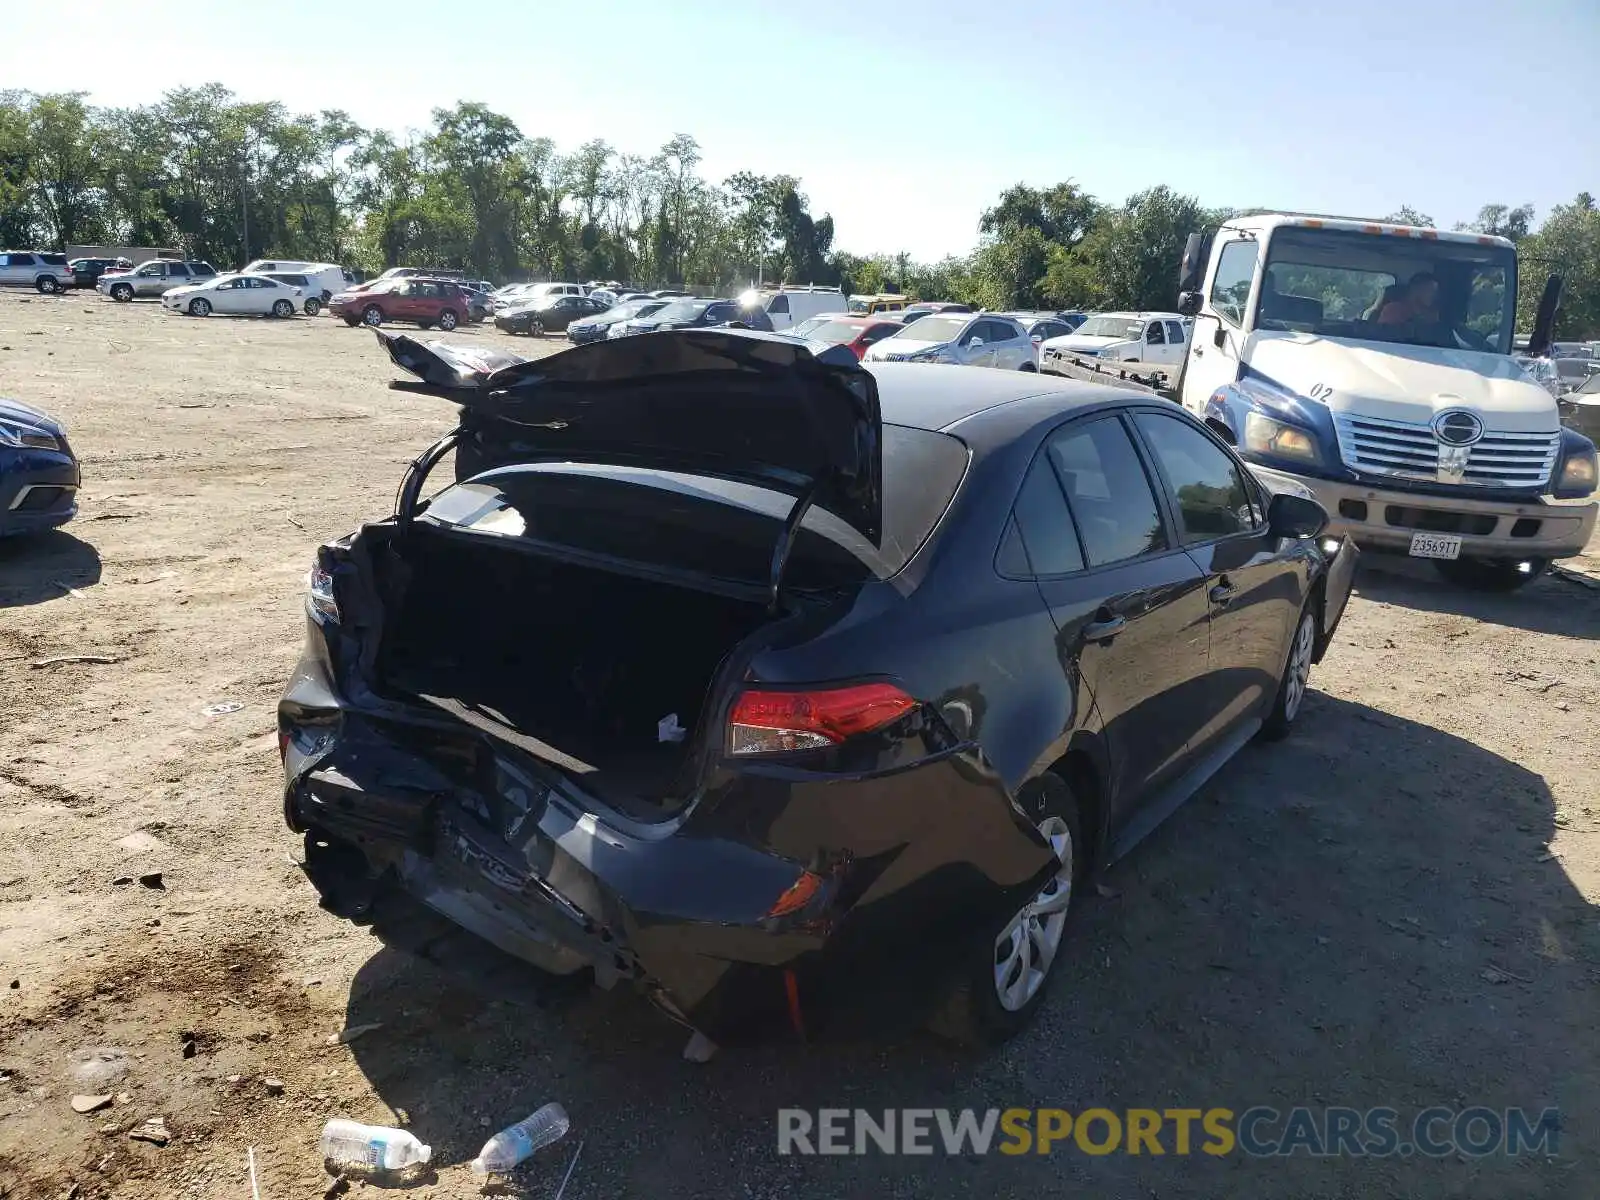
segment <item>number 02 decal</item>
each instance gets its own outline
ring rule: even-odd
[[[1333,390],[1330,386],[1323,383],[1317,383],[1310,388],[1308,394],[1310,398],[1319,401],[1324,401],[1331,395]]]

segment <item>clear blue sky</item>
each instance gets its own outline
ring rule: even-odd
[[[742,169],[800,175],[814,213],[833,213],[838,248],[933,258],[972,247],[978,216],[1013,181],[1042,185],[1070,178],[1105,201],[1163,182],[1213,205],[1261,205],[1379,217],[1406,203],[1447,225],[1471,217],[1484,202],[1535,203],[1540,215],[1584,189],[1600,193],[1600,1],[1358,0],[1310,5],[1278,0],[1127,4],[844,3],[831,0],[713,5],[705,0],[609,0],[340,3],[331,0],[201,3],[155,0],[27,5],[13,0],[0,39],[0,87],[89,91],[92,103],[126,106],[155,100],[166,89],[218,80],[247,100],[281,99],[293,110],[343,108],[363,124],[398,130],[425,126],[431,109],[461,99],[480,100],[566,150],[597,136],[626,151],[648,155],[677,131],[698,139],[710,179]]]

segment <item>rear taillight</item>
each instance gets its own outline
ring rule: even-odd
[[[726,751],[732,756],[816,749],[836,745],[853,736],[884,727],[914,709],[918,703],[899,688],[887,683],[868,683],[849,686],[814,690],[749,690],[740,695],[729,716]]]

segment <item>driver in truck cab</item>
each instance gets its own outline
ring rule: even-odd
[[[1437,279],[1430,273],[1420,272],[1412,276],[1398,297],[1383,303],[1376,319],[1379,325],[1435,325],[1439,322],[1438,303],[1439,287]]]

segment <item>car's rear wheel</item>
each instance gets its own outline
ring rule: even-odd
[[[42,294],[56,294],[60,289],[60,285],[53,275],[42,275],[36,279],[36,290]]]
[[[1288,735],[1301,708],[1309,683],[1309,676],[1315,651],[1319,605],[1314,599],[1301,612],[1291,640],[1284,670],[1271,708],[1259,732],[1263,740],[1280,740]]]
[[[1542,575],[1549,567],[1550,559],[1511,560],[1463,558],[1455,560],[1433,560],[1434,568],[1444,579],[1458,586],[1486,592],[1510,592],[1518,589]]]
[[[287,299],[278,299],[272,304],[271,313],[274,317],[285,318],[292,316],[295,310],[293,302]]]
[[[543,336],[545,332],[545,327],[541,319],[536,318],[530,321],[526,331],[532,336]]]
[[[193,298],[188,305],[189,314],[196,317],[205,317],[211,314],[212,308],[211,304],[203,298]]]
[[[446,309],[438,316],[437,323],[441,330],[448,332],[455,330],[458,324],[458,318],[456,313],[452,310]]]
[[[310,317],[315,317],[320,313],[322,302],[316,297],[306,298],[303,304],[303,310],[305,314]]]
[[[124,283],[113,284],[110,290],[111,297],[118,302],[130,302],[133,298],[134,293],[131,285]]]
[[[362,311],[361,322],[370,327],[380,326],[383,322],[383,312],[376,304],[370,304]]]
[[[1021,908],[1007,918],[994,937],[965,965],[944,1007],[929,1021],[932,1031],[951,1040],[974,1046],[995,1046],[1018,1034],[1030,1021],[1045,997],[1048,983],[1060,959],[1070,912],[1087,864],[1080,807],[1069,785],[1058,775],[1049,772],[1026,787],[1017,800],[1056,856],[1056,868],[1045,883]]]

